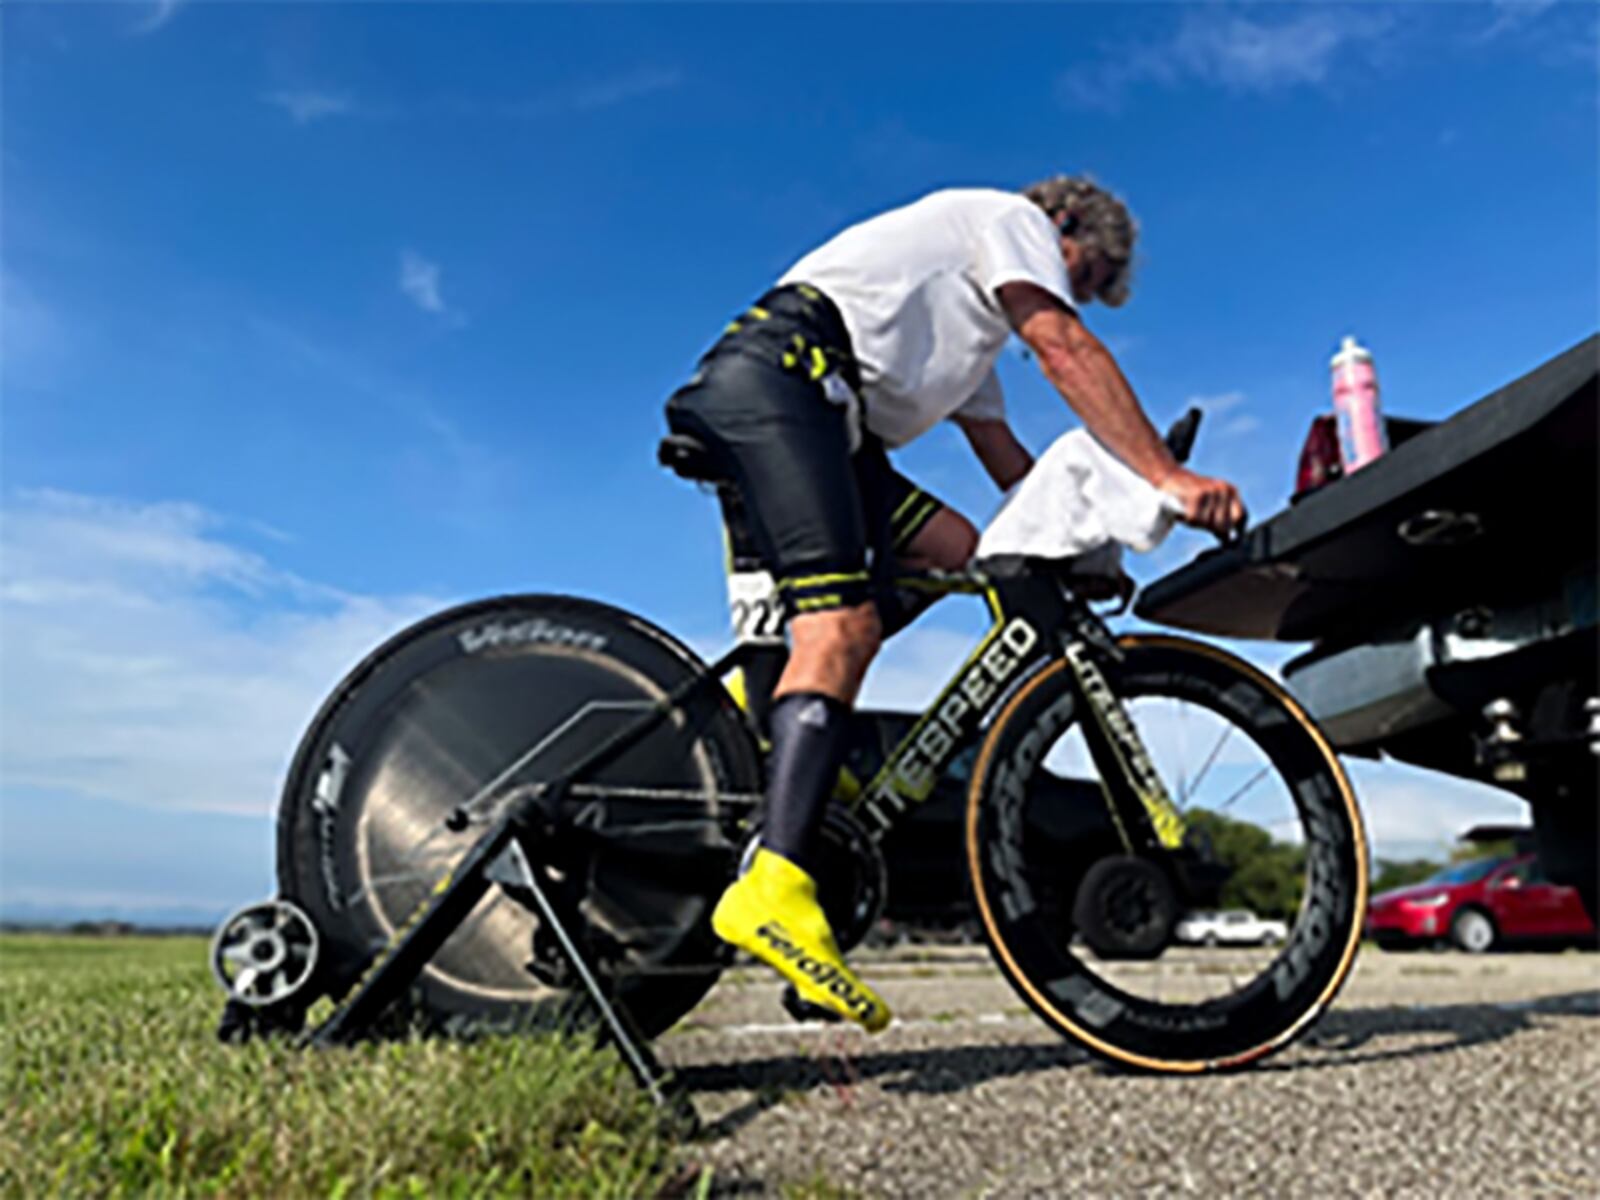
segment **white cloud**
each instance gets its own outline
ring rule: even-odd
[[[355,110],[354,102],[346,95],[309,89],[268,93],[262,97],[263,101],[281,109],[288,114],[296,124],[303,125],[328,117],[352,114]]]
[[[60,358],[67,345],[64,327],[54,308],[13,272],[0,270],[0,372],[9,383],[22,382],[19,373],[25,374]]]
[[[346,91],[310,87],[279,90],[261,95],[261,100],[285,112],[296,124],[303,125],[332,117],[357,116],[372,119],[395,119],[411,117],[535,120],[599,112],[675,90],[684,83],[684,74],[677,68],[648,67],[555,87],[520,98],[489,99],[473,96],[439,96],[404,102],[365,99],[359,103]]]
[[[453,106],[456,110],[475,115],[496,115],[515,119],[536,120],[558,115],[596,112],[676,89],[683,83],[683,74],[679,69],[650,67],[617,74],[555,89],[523,99],[497,104],[470,102]]]
[[[1530,806],[1512,794],[1490,786],[1388,760],[1345,759],[1345,763],[1367,824],[1374,858],[1442,857],[1459,835],[1477,824],[1530,824]]]
[[[408,249],[401,252],[398,282],[401,292],[425,312],[442,317],[450,324],[458,327],[465,324],[465,316],[446,304],[441,293],[441,269],[439,265],[414,251]]]
[[[1176,69],[1204,81],[1237,90],[1267,91],[1290,86],[1323,83],[1328,77],[1338,55],[1377,37],[1387,30],[1388,22],[1370,15],[1347,11],[1314,10],[1275,24],[1242,16],[1189,16],[1170,49]]]
[[[675,68],[647,68],[578,86],[566,98],[569,107],[576,111],[592,111],[611,107],[680,87],[683,80],[682,72]]]
[[[1496,17],[1480,36],[1479,40],[1487,41],[1526,25],[1554,6],[1558,0],[1490,0]]]
[[[1214,417],[1243,405],[1247,399],[1243,391],[1231,391],[1213,395],[1195,395],[1188,398],[1186,407],[1199,407],[1209,417]]]
[[[444,313],[445,307],[440,292],[441,267],[411,250],[404,250],[401,255],[399,283],[401,291],[423,310],[432,313]]]
[[[410,437],[392,465],[405,493],[431,496],[430,513],[468,531],[480,532],[506,508],[507,491],[519,476],[512,457],[466,431],[458,420],[444,416],[439,400],[416,389],[412,382],[374,367],[330,343],[274,320],[252,317],[247,320],[248,328],[277,354],[323,384],[347,390],[381,407],[400,427],[422,433],[423,438]],[[447,409],[460,415],[473,407],[457,396]],[[446,322],[461,325],[464,319],[449,311]]]
[[[607,76],[559,85],[518,98],[488,99],[476,96],[445,96],[432,98],[407,107],[407,111],[414,114],[448,117],[490,118],[536,121],[555,117],[598,112],[677,89],[684,83],[684,73],[676,67],[644,67]]]
[[[427,598],[360,596],[299,578],[241,543],[235,523],[188,503],[141,503],[39,490],[8,499],[0,529],[6,579],[0,587],[0,620],[6,652],[0,662],[0,750],[7,789],[37,787],[157,808],[263,813],[271,811],[294,745],[322,698],[349,667],[382,639],[440,604]]]
[[[136,34],[150,34],[166,26],[173,18],[179,9],[187,4],[190,0],[154,0],[148,3],[144,0],[134,0],[137,6],[147,10],[145,14],[132,30]]]
[[[1375,53],[1394,23],[1387,14],[1355,9],[1302,8],[1289,17],[1256,17],[1247,10],[1208,7],[1187,13],[1174,34],[1153,44],[1103,47],[1098,61],[1060,76],[1057,91],[1063,101],[1076,107],[1116,109],[1135,86],[1148,83],[1172,86],[1193,82],[1237,92],[1265,93],[1294,87],[1323,85],[1329,81],[1340,61],[1364,52]]]
[[[1237,411],[1247,403],[1247,397],[1244,392],[1236,390],[1212,395],[1193,395],[1186,400],[1184,408],[1199,407],[1205,415],[1199,436],[1201,441],[1217,437],[1235,437],[1256,431],[1263,426],[1261,420],[1253,415]],[[1218,421],[1225,414],[1233,414],[1224,421]]]

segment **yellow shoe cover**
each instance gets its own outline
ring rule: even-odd
[[[845,965],[823,911],[816,900],[816,883],[804,870],[778,854],[759,847],[748,871],[725,891],[712,916],[713,929],[721,939],[745,950],[777,970],[795,986],[801,998],[863,1025],[869,1032],[879,1032],[888,1025],[891,1016],[887,1005]]]

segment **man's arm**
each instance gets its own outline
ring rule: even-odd
[[[1158,488],[1179,468],[1145,414],[1109,351],[1058,298],[1029,283],[1010,283],[999,288],[999,298],[1016,332],[1033,352],[1042,372],[1095,436],[1143,478]]]
[[[1183,503],[1187,521],[1225,537],[1244,522],[1245,510],[1235,488],[1225,481],[1201,476],[1178,465],[1147,417],[1111,354],[1062,301],[1039,286],[1021,282],[1003,284],[996,293],[1014,329],[1035,355],[1043,373],[1094,436],[1149,483],[1176,496]]]
[[[1027,474],[1033,464],[1033,457],[1015,436],[1005,419],[961,417],[958,413],[953,419],[965,435],[971,447],[990,476],[1002,491],[1007,490]]]

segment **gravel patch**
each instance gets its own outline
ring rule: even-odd
[[[1266,1194],[1277,1196],[1600,1196],[1600,956],[1574,953],[1485,956],[1364,952],[1338,1004],[1300,1044],[1243,1074],[1196,1078],[1140,1077],[1107,1069],[1066,1043],[1025,1010],[978,950],[953,948],[913,963],[894,956],[859,957],[865,974],[881,986],[899,1019],[884,1035],[787,1023],[765,972],[734,970],[689,1022],[659,1042],[660,1053],[689,1087],[708,1130],[691,1152],[716,1172],[713,1194],[968,1197]]]

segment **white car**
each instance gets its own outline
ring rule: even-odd
[[[1173,933],[1178,942],[1211,946],[1220,945],[1276,945],[1286,940],[1288,931],[1285,922],[1260,918],[1248,910],[1228,910],[1219,912],[1191,912],[1178,922]]]

